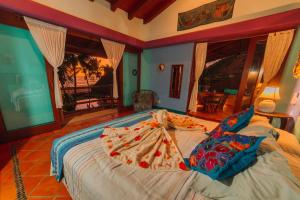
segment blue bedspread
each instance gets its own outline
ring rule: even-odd
[[[64,136],[55,140],[54,140],[51,151],[51,174],[56,176],[56,180],[60,181],[63,177],[63,158],[67,151],[73,147],[79,144],[95,139],[100,136],[106,126],[119,127],[130,126],[144,120],[150,119],[152,110],[142,112],[117,119],[107,122],[103,123],[81,130],[72,133]]]

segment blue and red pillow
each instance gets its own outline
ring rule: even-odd
[[[221,180],[229,177],[233,176],[249,167],[257,158],[256,152],[261,142],[265,137],[246,136],[227,132],[225,132],[219,137],[209,137],[197,145],[192,152],[189,158],[185,160],[186,165],[192,170],[200,172],[209,176],[213,179]]]
[[[231,115],[222,121],[219,126],[218,126],[213,130],[211,132],[207,133],[208,135],[214,137],[214,138],[219,137],[225,132],[231,132],[235,133],[239,131],[248,125],[254,113],[254,108],[252,105],[250,108],[241,112]]]

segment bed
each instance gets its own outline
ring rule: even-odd
[[[154,171],[137,168],[133,168],[115,161],[106,154],[99,138],[105,127],[109,126],[113,127],[134,126],[138,123],[150,119],[154,110],[143,112],[85,129],[65,136],[54,141],[51,153],[51,159],[52,165],[51,174],[55,176],[57,180],[62,180],[66,186],[71,196],[75,200],[116,199],[197,199],[283,199],[300,199],[300,166],[299,151],[300,147],[294,143],[291,147],[287,141],[293,136],[286,132],[279,130],[280,136],[278,142],[273,138],[269,137],[262,143],[261,151],[268,152],[259,156],[257,163],[233,178],[224,182],[214,181],[207,176],[194,171]],[[170,129],[168,132],[175,142],[183,157],[188,157],[194,146],[207,137],[205,134],[200,134],[196,131],[180,130]],[[266,134],[271,127],[268,122],[261,118],[254,117],[250,124],[240,132],[248,135],[257,134]],[[215,128],[218,124],[214,122],[198,119],[197,120],[202,124],[206,126],[209,131]]]

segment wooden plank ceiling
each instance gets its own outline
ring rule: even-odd
[[[111,10],[114,11],[118,8],[123,10],[127,12],[128,14],[128,19],[130,20],[134,18],[134,17],[138,18],[143,19],[143,23],[146,24],[148,23],[162,12],[173,3],[177,0],[107,0],[111,5]]]

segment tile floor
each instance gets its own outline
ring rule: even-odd
[[[110,115],[110,116],[99,117],[83,121],[68,124],[59,130],[42,134],[29,138],[5,144],[0,144],[0,200],[16,200],[16,188],[13,171],[13,162],[11,158],[11,146],[15,144],[17,152],[17,156],[19,160],[19,165],[25,188],[25,190],[28,200],[64,200],[71,199],[63,184],[56,182],[54,177],[49,177],[50,165],[50,152],[53,140],[64,135],[72,132],[81,129],[119,117],[130,114],[133,112],[126,112],[126,113]]]

